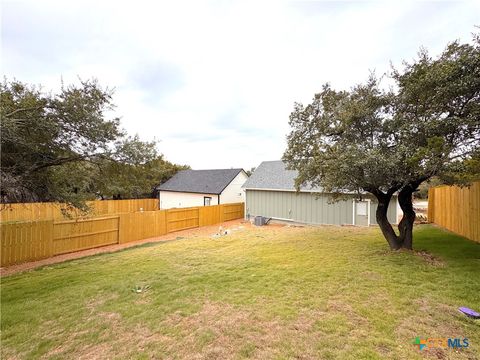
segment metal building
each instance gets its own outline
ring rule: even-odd
[[[243,186],[246,193],[245,212],[246,216],[262,216],[274,219],[309,224],[355,225],[364,226],[376,224],[375,214],[377,203],[373,197],[364,195],[360,201],[357,194],[348,194],[348,199],[332,203],[329,194],[323,193],[321,189],[307,186],[301,188],[299,193],[295,191],[294,182],[297,175],[296,171],[286,169],[283,161],[266,161],[261,163],[252,175]],[[389,206],[387,215],[389,220],[392,224],[397,224],[401,211],[398,205],[398,198],[394,196]]]

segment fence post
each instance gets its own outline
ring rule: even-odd
[[[433,223],[435,222],[434,218],[435,198],[435,188],[430,188],[428,191],[428,199],[427,218],[428,222]]]
[[[205,226],[206,222],[206,213],[207,209],[206,207],[202,207],[200,208],[199,209],[199,219],[198,224],[199,222],[199,227]]]
[[[127,214],[119,214],[118,233],[118,243],[120,244],[124,244],[122,243],[126,242],[125,238],[127,234],[126,235],[126,230],[128,227],[127,221],[128,222]]]
[[[50,257],[54,255],[54,246],[53,242],[54,234],[54,220],[47,221],[45,234],[46,240],[46,246],[45,257]]]
[[[219,206],[219,223],[225,222],[224,221],[225,216],[224,212],[224,210],[225,212],[224,207],[226,205],[222,204],[220,205]]]
[[[164,235],[167,234],[167,223],[166,214],[166,210],[159,210],[160,212],[160,227],[161,231],[160,235]]]

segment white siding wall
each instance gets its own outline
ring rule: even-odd
[[[211,194],[206,194],[190,193],[180,192],[160,191],[159,199],[160,201],[160,209],[179,208],[199,206],[204,206],[204,197],[211,197],[211,205],[218,205],[217,195]],[[220,202],[223,203],[223,199],[221,197]]]
[[[179,208],[199,206],[204,206],[204,197],[211,197],[211,205],[218,205],[218,196],[214,194],[209,194],[189,193],[183,192],[159,191],[160,209]],[[249,177],[242,170],[223,191],[220,195],[220,204],[244,202],[245,200],[245,192],[241,187]]]
[[[220,204],[232,203],[245,202],[245,191],[241,188],[248,178],[245,172],[241,171],[223,191],[220,196]]]

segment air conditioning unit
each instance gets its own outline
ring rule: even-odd
[[[254,224],[257,226],[262,226],[266,224],[266,220],[267,220],[265,217],[261,216],[256,216],[255,219]]]

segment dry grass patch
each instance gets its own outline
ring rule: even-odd
[[[422,338],[463,338],[465,336],[465,329],[461,324],[463,317],[456,308],[448,305],[436,302],[429,298],[420,298],[415,301],[418,311],[411,315],[402,319],[396,328],[395,334],[401,339],[409,338],[413,339],[418,336]],[[452,349],[434,348],[423,350],[421,353],[424,358],[439,359],[465,359],[467,360],[478,359],[478,353],[474,350],[470,348],[457,350]],[[476,342],[472,338],[471,342]]]
[[[281,349],[291,343],[291,339],[295,339],[296,351],[296,358],[312,359],[316,358],[315,340],[321,333],[314,329],[315,316],[302,315],[295,322],[287,323],[279,319],[267,319],[253,312],[238,308],[226,303],[212,302],[206,301],[198,312],[190,316],[182,316],[176,313],[165,322],[175,329],[183,340],[181,347],[175,346],[171,350],[180,358],[207,359],[234,359],[240,357],[253,357],[259,359],[273,359],[282,354]]]

